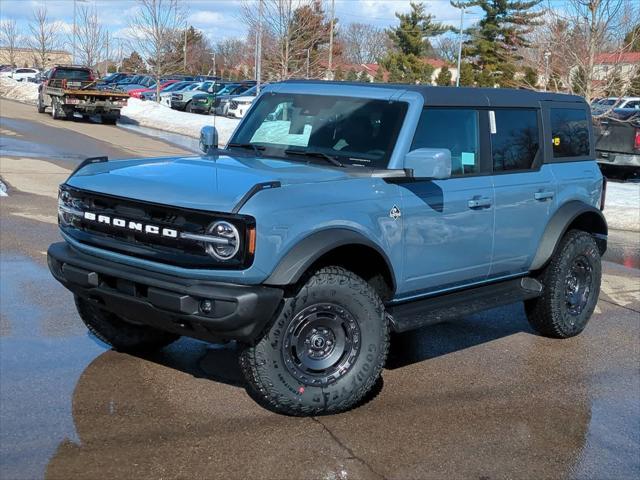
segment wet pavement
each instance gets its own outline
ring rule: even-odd
[[[185,338],[159,353],[142,357],[113,352],[87,333],[75,311],[71,294],[53,280],[48,271],[44,250],[59,237],[55,224],[37,219],[55,215],[55,199],[18,191],[9,187],[9,197],[0,199],[0,479],[138,478],[391,479],[623,479],[640,477],[640,271],[625,265],[638,261],[633,236],[618,236],[620,247],[604,265],[603,292],[594,317],[583,334],[570,340],[552,340],[534,335],[526,320],[521,303],[394,337],[389,361],[379,386],[362,407],[340,415],[301,419],[281,416],[262,409],[247,394],[237,364],[237,345],[211,345]],[[82,142],[81,135],[68,133],[67,141]],[[28,208],[32,217],[20,216]]]

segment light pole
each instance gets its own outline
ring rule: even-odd
[[[259,0],[259,12],[258,27],[256,43],[256,59],[255,64],[256,86],[256,94],[259,95],[261,88],[261,68],[262,46],[262,26],[263,4],[263,0]]]
[[[457,65],[457,70],[456,87],[460,87],[461,66],[462,46],[463,28],[464,14],[465,10],[463,6],[461,9],[460,23],[459,36],[458,54]]]

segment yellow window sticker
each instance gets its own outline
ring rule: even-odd
[[[561,140],[560,142],[560,137],[554,137],[553,140],[553,145],[557,147],[558,146],[560,146]]]

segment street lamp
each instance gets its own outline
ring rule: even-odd
[[[545,51],[544,53],[545,65],[545,80],[544,91],[548,91],[548,85],[550,81],[549,74],[550,74],[549,69],[549,63],[551,55],[551,51]]]

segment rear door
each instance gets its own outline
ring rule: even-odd
[[[555,208],[557,188],[552,170],[549,165],[543,165],[542,126],[540,110],[535,108],[502,108],[490,110],[491,140],[491,152],[495,193],[495,229],[493,255],[490,277],[495,278],[523,272],[528,269],[551,214]]]
[[[494,219],[494,196],[489,165],[487,111],[471,108],[428,107],[423,110],[411,148],[445,148],[452,153],[452,177],[444,180],[418,180],[401,184],[404,245],[403,273],[405,296],[440,290],[484,280],[488,276],[491,260]]]

